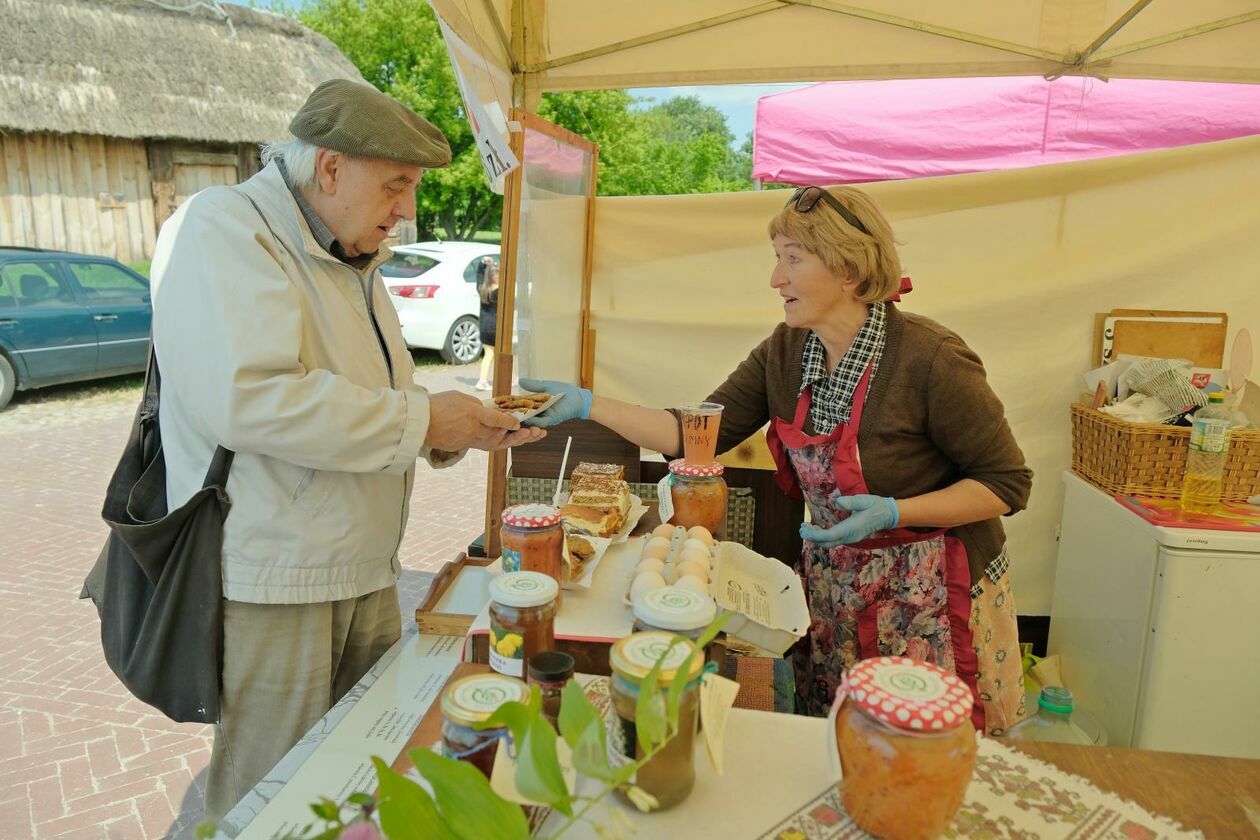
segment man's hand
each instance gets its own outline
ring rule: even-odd
[[[535,430],[523,429],[517,419],[505,412],[487,407],[474,397],[454,391],[429,393],[430,421],[424,444],[434,449],[453,452],[469,448],[493,450],[535,441],[544,436]]]
[[[899,508],[893,498],[870,495],[845,496],[834,492],[829,501],[833,506],[850,512],[850,516],[830,528],[822,528],[812,524],[801,524],[800,537],[823,548],[829,548],[861,542],[876,532],[896,528],[900,520]]]

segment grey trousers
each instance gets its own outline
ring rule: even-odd
[[[206,789],[206,819],[220,820],[372,666],[401,635],[401,619],[395,586],[357,598],[316,604],[259,604],[225,601],[223,683],[221,697],[221,721],[216,727]]]

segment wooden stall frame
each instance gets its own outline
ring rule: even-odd
[[[505,178],[502,222],[500,284],[492,394],[499,396],[509,393],[514,363],[512,344],[515,308],[520,225],[520,209],[523,187],[526,130],[535,131],[585,151],[590,157],[591,165],[586,197],[587,205],[582,285],[579,359],[580,383],[582,387],[593,387],[593,333],[589,327],[593,253],[593,223],[596,185],[598,176],[598,144],[520,108],[512,108],[510,115],[510,149],[522,164]],[[487,477],[484,548],[487,557],[498,557],[500,550],[499,521],[506,502],[508,459],[506,449],[490,453]]]

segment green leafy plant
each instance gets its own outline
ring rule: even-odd
[[[594,795],[579,795],[568,790],[557,752],[557,732],[541,713],[541,698],[535,686],[526,703],[506,703],[477,728],[507,728],[516,756],[514,783],[524,797],[552,808],[566,818],[549,837],[559,838],[580,822],[591,822],[602,836],[613,837],[633,829],[618,810],[610,812],[625,823],[615,828],[594,823],[590,810],[619,788],[636,807],[646,812],[657,806],[654,798],[629,780],[678,734],[680,704],[699,651],[715,638],[729,615],[721,615],[706,629],[665,690],[639,691],[636,708],[636,731],[642,758],[616,767],[609,762],[605,721],[575,679],[565,686],[558,720],[559,734],[571,750],[572,764],[578,774],[600,783]],[[374,840],[382,835],[393,840],[483,840],[490,837],[506,840],[527,840],[531,837],[522,807],[495,794],[486,778],[470,764],[418,748],[407,753],[431,791],[392,769],[378,757],[372,757],[379,785],[376,798],[357,792],[340,805],[324,798],[310,807],[321,822],[308,825],[295,838],[306,840]],[[644,680],[644,685],[655,685],[671,649],[683,639],[676,636]]]

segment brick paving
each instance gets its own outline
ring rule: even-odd
[[[106,533],[98,515],[108,477],[124,444],[138,394],[137,379],[100,386],[62,387],[52,394],[20,395],[0,417],[0,502],[0,693],[0,838],[139,838],[186,837],[202,818],[204,777],[210,751],[209,727],[173,723],[128,695],[101,659],[98,620],[90,602],[77,600],[82,581],[95,560]],[[485,453],[472,453],[454,468],[435,472],[422,465],[417,478],[408,533],[401,550],[400,602],[405,621],[425,592],[430,575],[480,532],[486,469]],[[456,388],[471,393],[477,368],[422,367],[416,380],[434,390]]]

